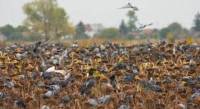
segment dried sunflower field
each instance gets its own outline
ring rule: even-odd
[[[66,46],[62,44],[56,44],[41,42],[37,42],[33,44],[13,44],[0,49],[0,109],[200,109],[200,43],[192,44],[188,44],[184,42],[168,43],[164,41],[152,43],[127,45],[109,42],[103,42],[99,44],[92,44],[86,47],[76,43]]]

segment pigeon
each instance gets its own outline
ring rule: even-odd
[[[109,103],[109,102],[111,99],[111,95],[106,95],[104,96],[103,96],[97,99],[99,104],[105,104]]]
[[[47,67],[45,60],[42,56],[43,55],[39,54],[38,55],[41,60],[41,68],[43,72]]]
[[[58,93],[60,90],[61,89],[59,85],[49,85],[51,86],[47,86],[47,88],[55,93]]]
[[[140,26],[139,29],[143,29],[149,26],[153,25],[153,23],[148,23],[150,24],[145,24]]]
[[[77,41],[73,42],[72,47],[73,48],[78,48],[79,46],[77,42],[75,42]]]
[[[120,62],[116,64],[114,68],[117,69],[126,69],[127,68],[127,64],[122,62]]]
[[[89,79],[86,81],[84,83],[81,87],[80,89],[81,95],[84,95],[89,93],[91,88],[95,85],[96,81],[92,78],[90,79]]]
[[[152,80],[147,81],[143,80],[142,79],[141,83],[145,89],[150,90],[157,92],[162,92],[162,90],[160,86],[156,84],[156,82]]]
[[[14,83],[11,81],[8,80],[4,81],[4,82],[3,86],[9,88],[10,88],[14,87]]]
[[[24,101],[22,100],[16,100],[15,103],[16,107],[20,108],[21,109],[25,109],[26,107],[26,105]]]
[[[29,52],[25,52],[21,54],[19,53],[16,54],[16,58],[19,60],[21,60],[26,57],[27,57],[27,53]]]
[[[118,89],[116,77],[117,76],[113,75],[108,79],[110,79],[110,83],[113,88],[116,89],[117,88]]]
[[[92,106],[96,107],[98,105],[104,105],[109,103],[111,99],[111,95],[107,95],[100,97],[96,99],[90,99],[86,102]]]
[[[134,76],[139,74],[139,68],[137,66],[133,66],[132,69],[132,73]]]
[[[43,98],[47,98],[51,97],[55,95],[54,91],[49,90],[49,91],[46,92],[43,96]]]
[[[55,66],[53,66],[49,68],[45,71],[48,72],[54,72],[55,70]]]
[[[50,109],[50,107],[46,105],[44,105],[40,108],[43,109]]]
[[[130,109],[130,107],[128,105],[124,104],[120,105],[121,106],[117,109]]]
[[[36,54],[38,53],[38,49],[39,47],[42,43],[42,41],[39,41],[34,44],[33,45],[33,53],[37,53]]]
[[[0,92],[0,100],[4,99],[5,97],[6,99],[6,94],[2,92]]]
[[[59,93],[59,92],[61,88],[59,85],[51,85],[49,86],[45,86],[49,89],[48,90],[43,96],[44,98],[48,98],[55,95],[55,94]]]
[[[68,95],[66,95],[62,97],[61,102],[64,103],[68,103],[71,99]]]
[[[51,79],[53,76],[53,72],[40,72],[40,76],[45,79]]]
[[[139,9],[138,8],[134,6],[129,2],[127,5],[120,8],[118,9],[133,9],[134,11],[138,11]]]
[[[56,71],[55,66],[53,66],[49,68],[46,70],[46,73],[51,73],[52,72],[62,74],[64,77],[66,74],[65,70],[57,70]]]
[[[125,74],[124,81],[126,83],[132,82],[134,78],[132,74],[127,74],[126,76]]]
[[[96,107],[98,104],[97,100],[95,99],[90,99],[86,102],[92,106]]]
[[[192,94],[189,100],[192,101],[196,98],[199,97],[200,97],[200,90],[196,90],[195,93]]]
[[[64,50],[62,54],[59,58],[59,65],[62,65],[65,57],[66,59],[68,56],[68,49],[67,49],[65,50]]]
[[[68,74],[64,76],[64,80],[66,80],[70,79],[71,75],[71,73],[68,73]]]

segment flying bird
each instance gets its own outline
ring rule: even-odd
[[[140,26],[139,29],[143,29],[149,26],[153,25],[153,23],[148,23],[150,24],[145,24]]]
[[[118,9],[133,9],[134,11],[138,11],[139,9],[135,6],[133,6],[129,1],[128,4]]]

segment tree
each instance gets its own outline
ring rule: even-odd
[[[102,38],[106,38],[110,39],[117,38],[120,36],[120,33],[118,29],[116,28],[110,27],[112,28],[106,28],[100,32],[98,36]]]
[[[168,33],[172,34],[174,37],[175,38],[182,38],[187,36],[188,34],[188,30],[187,29],[182,27],[181,24],[180,24],[176,22],[169,24],[168,26],[160,30],[160,34],[161,38],[167,38]]]
[[[167,34],[170,32],[169,28],[165,27],[166,28],[162,28],[159,32],[159,35],[161,39],[166,38]]]
[[[167,41],[170,43],[174,43],[175,42],[175,38],[172,32],[168,32],[166,38],[167,36]]]
[[[176,32],[174,31],[178,31],[178,32],[182,30],[183,29],[181,25],[182,24],[176,23],[178,22],[174,22],[170,24],[169,23],[168,27],[170,30],[171,31]]]
[[[15,30],[13,26],[8,24],[9,25],[6,25],[0,28],[0,32],[8,38],[9,38],[9,35],[10,37],[12,33],[16,31]]]
[[[173,23],[171,23],[168,27],[170,31],[173,35],[174,36],[178,38],[183,37],[183,27],[181,26],[182,25],[176,22]]]
[[[195,16],[194,23],[194,27],[192,29],[195,31],[200,31],[200,13],[198,12]]]
[[[27,16],[27,17],[24,22],[24,25],[28,27],[33,33],[37,33],[44,37],[46,40],[50,38],[59,38],[68,34],[74,33],[72,32],[73,28],[69,22],[68,23],[68,18],[67,14],[63,8],[59,7],[56,1],[57,0],[33,0],[33,1],[26,4],[25,4],[23,8],[25,13]]]
[[[2,27],[0,27],[0,34],[1,32],[4,36],[5,35],[8,40],[22,40],[23,38],[23,32],[27,31],[26,27],[22,26],[20,26],[16,27],[16,28],[11,25],[7,24],[9,25],[6,25]]]
[[[120,26],[119,27],[119,31],[122,36],[126,36],[128,33],[128,28],[124,21],[125,20],[122,20]]]
[[[85,33],[86,31],[84,23],[80,21],[76,26],[76,32],[74,38],[75,39],[83,39],[88,38],[88,35]]]
[[[128,11],[127,15],[128,17],[128,28],[130,32],[132,32],[136,30],[137,29],[136,24],[137,20],[138,20],[135,14],[135,11]]]

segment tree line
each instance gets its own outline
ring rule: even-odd
[[[187,29],[177,22],[171,23],[166,27],[159,29],[147,29],[148,24],[144,25],[141,24],[137,25],[138,19],[135,12],[131,10],[127,13],[128,20],[122,20],[119,27],[102,28],[98,31],[93,31],[95,33],[89,34],[88,31],[92,31],[90,26],[85,24],[81,20],[75,27],[69,20],[69,16],[63,8],[59,6],[56,0],[33,0],[32,2],[26,3],[23,7],[24,12],[26,16],[26,18],[23,23],[24,24],[14,27],[10,24],[0,27],[0,34],[3,34],[7,40],[25,40],[32,41],[39,40],[42,38],[46,40],[56,40],[65,38],[78,39],[84,39],[93,37],[104,38],[110,38],[108,39],[119,38],[129,39],[140,38],[152,38],[161,39],[173,37],[178,38],[184,38],[189,36],[200,37],[200,13],[197,13],[194,18],[194,24],[191,29]]]

